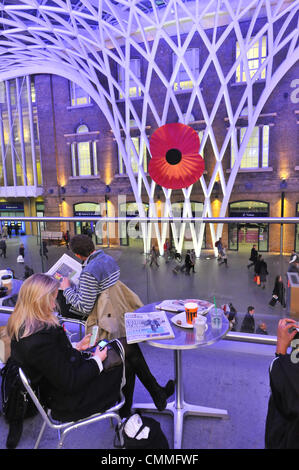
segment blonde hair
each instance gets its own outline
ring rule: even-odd
[[[59,281],[53,277],[45,274],[34,274],[24,281],[19,292],[17,302],[14,310],[7,323],[7,330],[10,337],[14,336],[16,340],[30,335],[35,332],[40,330],[45,327],[49,327],[54,325],[58,325],[59,323],[56,317],[53,313],[53,300],[54,292],[59,288]]]

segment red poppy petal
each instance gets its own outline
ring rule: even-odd
[[[172,148],[177,148],[184,154],[193,153],[198,153],[200,145],[200,141],[197,132],[192,128],[180,123],[170,123],[158,128],[153,134],[150,141],[150,151],[153,158],[165,157],[167,151]]]
[[[150,149],[152,157],[149,164],[149,174],[156,183],[168,189],[179,189],[187,187],[196,182],[202,176],[204,169],[204,161],[198,153],[200,145],[200,141],[197,132],[188,126],[178,123],[171,123],[163,126],[156,130],[151,138],[150,145]],[[176,149],[180,150],[182,157],[178,163],[174,164],[170,164],[166,159],[166,154],[171,149]]]

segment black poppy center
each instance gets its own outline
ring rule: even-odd
[[[169,150],[168,150],[166,154],[166,160],[170,165],[174,165],[178,164],[181,160],[182,158],[182,154],[180,150],[174,148]]]

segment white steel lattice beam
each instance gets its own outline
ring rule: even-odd
[[[233,187],[246,147],[263,107],[279,81],[299,59],[298,32],[298,16],[299,0],[168,0],[162,9],[153,0],[145,6],[137,0],[106,1],[96,0],[7,0],[0,7],[0,80],[35,73],[55,73],[75,82],[86,90],[103,111],[111,127],[129,177],[141,217],[145,215],[142,202],[142,192],[147,191],[151,216],[157,216],[155,201],[155,183],[149,180],[143,169],[143,150],[141,145],[137,153],[130,136],[130,120],[134,119],[142,141],[150,149],[146,128],[150,119],[152,129],[171,121],[180,121],[188,125],[191,115],[198,114],[205,124],[200,153],[209,138],[216,162],[209,181],[205,175],[199,178],[204,197],[203,217],[212,217],[211,194],[217,181],[223,195],[219,216],[225,216]],[[253,77],[248,63],[247,53],[262,36],[267,37],[267,53]],[[182,110],[181,97],[174,89],[178,72],[183,69],[186,77],[193,85],[184,96],[186,102]],[[241,66],[246,79],[237,107],[232,104],[232,83]],[[236,125],[244,107],[248,108],[248,126],[239,149],[236,138]],[[200,254],[204,233],[204,224],[189,223],[196,254]],[[238,41],[240,54],[231,64],[223,63],[223,51],[231,41]],[[227,181],[223,169],[223,158],[232,141],[235,149],[234,164]],[[227,129],[221,140],[215,131],[217,116],[224,109],[227,116]],[[183,214],[190,217],[193,186],[182,190]],[[161,230],[156,222],[152,228],[149,223],[148,232],[155,231],[161,253],[168,229],[164,224]],[[200,48],[201,66],[193,69],[187,59],[188,50],[195,47]],[[257,78],[265,70],[264,86],[257,103],[253,107],[253,88]],[[179,229],[171,222],[176,247],[181,252],[185,231],[185,223]],[[162,188],[165,196],[164,217],[172,217],[172,191]],[[212,106],[204,90],[205,81],[210,75],[214,75],[213,92],[214,99]],[[142,76],[131,65],[131,58],[142,58],[144,72]],[[218,224],[216,234],[214,224],[210,224],[213,244],[222,232],[222,226]],[[140,169],[137,177],[132,171],[130,148]],[[161,58],[161,47],[173,68],[167,68]],[[140,99],[130,96],[132,84],[141,94]],[[144,246],[148,251],[151,239],[146,239],[144,230]],[[285,50],[283,59],[276,65],[278,54]],[[153,85],[161,90],[158,103]],[[121,93],[124,106],[123,111],[118,100]],[[117,69],[124,80],[119,81]],[[128,145],[124,146],[123,136]]]

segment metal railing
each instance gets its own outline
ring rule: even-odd
[[[299,217],[141,217],[137,216],[115,217],[103,217],[95,215],[96,216],[80,217],[27,217],[23,216],[17,217],[0,217],[0,221],[13,221],[36,222],[42,223],[43,222],[56,222],[54,221],[66,222],[99,221],[103,223],[110,222],[116,222],[137,221],[147,223],[152,223],[163,222],[167,223],[172,222],[180,222],[211,223],[225,224],[234,223],[247,223],[251,222],[258,223],[281,224],[299,224]]]
[[[14,221],[35,222],[39,223],[46,222],[53,222],[57,221],[62,222],[79,222],[98,221],[103,223],[110,222],[125,222],[133,220],[145,223],[172,223],[179,222],[186,223],[190,222],[199,223],[215,223],[219,224],[242,223],[247,223],[252,222],[257,223],[280,224],[299,224],[299,217],[141,217],[137,216],[113,217],[102,217],[95,215],[96,216],[80,217],[24,217],[0,217],[0,221]],[[246,342],[270,345],[276,345],[277,341],[277,336],[251,334],[236,332],[230,332],[226,335],[225,340],[242,342]],[[11,307],[4,307],[0,306],[0,313],[11,313],[14,309]]]
[[[277,337],[268,335],[252,334],[237,332],[228,332],[226,336],[222,339],[230,341],[251,343],[268,345],[275,346],[277,343]],[[0,306],[0,313],[9,314],[13,312],[14,308],[10,307]]]

